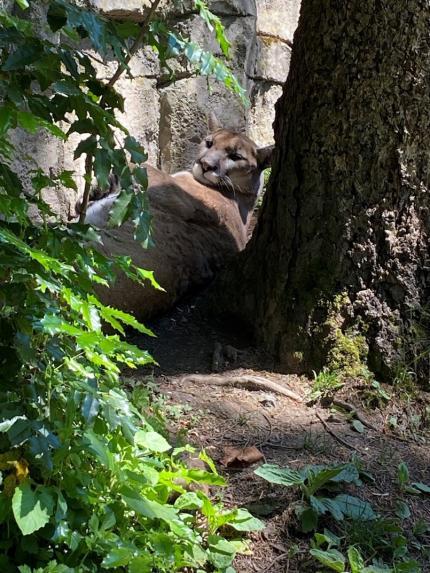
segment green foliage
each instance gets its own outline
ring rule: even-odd
[[[244,89],[224,61],[216,57],[211,53],[203,50],[199,45],[186,38],[169,30],[163,22],[154,22],[151,27],[150,31],[151,35],[151,44],[158,52],[162,59],[163,64],[168,68],[168,59],[172,57],[178,58],[185,57],[188,61],[193,71],[197,74],[205,76],[213,76],[239,97],[243,104],[249,106],[249,100]],[[223,41],[224,49],[225,45]]]
[[[367,560],[358,546],[346,544],[343,553],[339,549],[342,540],[330,532],[325,530],[324,534],[316,534],[310,554],[319,562],[329,569],[341,573],[421,573],[421,569],[416,561],[408,558],[395,558],[390,565],[378,558],[373,557],[371,560]],[[327,545],[326,549],[321,548],[325,545]]]
[[[316,533],[312,542],[311,555],[318,561],[323,564],[331,570],[349,573],[398,573],[402,572],[421,573],[420,565],[409,556],[408,541],[402,529],[395,521],[390,519],[379,518],[370,522],[354,521],[345,523],[341,537],[335,535],[328,530],[324,530],[324,534]]]
[[[311,400],[317,400],[317,399],[326,397],[333,394],[337,390],[343,387],[344,383],[340,380],[337,372],[333,372],[328,370],[327,368],[323,368],[318,374],[314,372],[314,380],[310,396]]]
[[[376,519],[376,515],[370,504],[354,496],[338,493],[340,484],[345,483],[352,483],[358,486],[361,485],[360,473],[355,464],[349,463],[329,466],[323,465],[316,465],[306,466],[300,470],[294,470],[287,467],[281,468],[272,464],[264,464],[255,470],[255,474],[271,483],[283,485],[289,487],[298,486],[302,494],[302,501],[295,503],[295,510],[304,532],[309,532],[317,529],[319,517],[328,514],[337,521],[342,521],[346,518],[365,521]],[[316,493],[327,492],[327,494],[322,496]],[[326,495],[336,493],[335,497]]]
[[[401,490],[401,491],[412,494],[430,494],[430,486],[424,483],[420,482],[411,482],[410,479],[409,470],[407,464],[401,461],[397,469],[397,482]]]
[[[221,21],[219,17],[210,12],[208,8],[206,3],[202,0],[194,0],[194,5],[199,11],[200,16],[205,22],[208,28],[211,32],[215,31],[216,38],[220,46],[224,56],[228,57],[231,45],[226,37],[224,32],[224,28]]]
[[[127,68],[134,44],[144,38],[158,48],[162,62],[173,55],[168,43],[177,36],[155,20],[146,31],[136,23],[112,21],[64,0],[49,1],[45,22],[39,15],[37,27],[18,10],[16,15],[0,10],[0,216],[0,362],[3,370],[0,391],[0,562],[2,571],[81,573],[117,569],[130,572],[195,570],[234,571],[231,564],[237,552],[246,550],[242,532],[261,529],[262,524],[243,509],[227,509],[213,502],[201,491],[189,492],[186,485],[224,485],[210,460],[203,456],[211,471],[188,469],[180,459],[181,449],[172,450],[160,418],[156,427],[120,386],[121,367],[134,368],[154,362],[147,352],[122,340],[126,326],[152,336],[152,332],[128,314],[104,305],[94,295],[94,285],[110,285],[119,269],[138,282],[148,281],[157,288],[152,272],[134,267],[128,258],[107,259],[91,246],[101,241],[95,229],[79,223],[63,226],[43,200],[43,190],[61,185],[77,189],[73,171],[48,174],[37,168],[32,175],[33,192],[29,193],[11,167],[11,160],[20,153],[12,145],[9,130],[18,127],[32,134],[42,129],[65,141],[73,132],[84,136],[74,152],[75,159],[85,155],[87,190],[94,172],[100,186],[106,186],[111,169],[120,177],[123,190],[111,224],[119,225],[126,217],[134,220],[136,238],[145,245],[150,232],[146,193],[134,193],[134,186],[147,184],[143,166],[130,170],[127,158],[140,165],[146,158],[145,150],[116,119],[115,112],[123,110],[124,102],[112,84],[98,80],[92,57],[80,45],[81,39],[103,59],[118,61],[119,72]],[[241,92],[224,64],[213,57],[203,73],[214,73],[235,91]],[[223,30],[218,20],[200,3],[205,20],[215,29],[218,40],[223,41]],[[185,40],[179,39],[180,54],[195,65],[196,55]],[[29,205],[39,213],[42,223],[35,225],[29,215]],[[101,324],[106,321],[118,334],[104,335]],[[223,538],[221,529],[226,525],[238,534]],[[196,61],[199,70],[206,57],[201,51]],[[26,0],[18,0],[20,10],[28,8]],[[124,143],[117,143],[116,133],[123,133]]]

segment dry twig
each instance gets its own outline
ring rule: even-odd
[[[364,453],[358,448],[348,442],[341,437],[333,431],[324,419],[319,412],[316,412],[316,415],[322,424],[325,430],[335,439],[340,443],[348,448],[356,451],[362,454]]]
[[[286,558],[288,558],[288,553],[286,552],[279,555],[270,562],[269,565],[262,570],[261,573],[270,573],[270,572],[272,569],[273,565],[274,565],[278,562]]]
[[[378,428],[373,425],[368,421],[363,416],[354,406],[346,402],[337,399],[333,399],[332,405],[343,409],[349,412],[358,420],[365,426],[375,431],[379,431]]]

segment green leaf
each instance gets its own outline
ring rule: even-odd
[[[401,519],[408,519],[411,515],[411,513],[409,507],[405,502],[401,500],[397,500],[395,507],[395,514]]]
[[[211,12],[208,8],[206,3],[202,0],[194,0],[194,5],[199,11],[200,16],[204,21],[211,32],[215,29],[216,38],[220,46],[224,56],[229,57],[229,52],[231,45],[225,35],[225,30],[219,17]]]
[[[336,521],[342,521],[344,516],[340,506],[334,499],[319,497],[310,496],[309,500],[312,508],[319,514],[322,515],[328,511],[333,517]]]
[[[178,519],[178,513],[176,509],[171,506],[161,504],[156,501],[148,499],[142,496],[136,491],[129,488],[122,488],[121,492],[124,502],[137,513],[145,517],[153,519],[161,519],[170,524]]]
[[[345,469],[345,465],[340,465],[333,467],[329,467],[321,469],[317,467],[309,467],[305,473],[307,483],[306,488],[308,495],[312,495],[320,489],[329,482],[334,480]]]
[[[148,157],[143,147],[135,138],[131,136],[127,136],[124,141],[124,146],[126,150],[130,153],[132,162],[138,164],[145,162],[148,158]]]
[[[265,528],[265,524],[260,520],[251,515],[247,510],[243,509],[238,509],[233,513],[235,514],[234,519],[228,521],[228,524],[236,530],[244,532],[259,531],[263,530]]]
[[[96,136],[92,135],[87,138],[79,142],[74,152],[74,159],[79,158],[83,154],[94,154],[97,147],[97,141]]]
[[[108,446],[102,437],[97,435],[92,431],[88,429],[85,433],[84,436],[88,442],[88,447],[89,449],[105,467],[112,471],[114,470],[115,464],[114,457]]]
[[[140,429],[135,435],[134,440],[136,445],[147,449],[153,452],[165,452],[171,449],[170,445],[164,437],[156,432],[152,431],[146,432]]]
[[[125,312],[112,307],[103,305],[98,299],[91,295],[88,300],[100,309],[100,313],[101,317],[115,328],[123,332],[121,325],[118,329],[118,324],[115,324],[117,320],[123,323],[146,335],[154,337],[155,335],[153,332],[138,321],[131,315]]]
[[[118,547],[111,550],[104,558],[101,564],[103,568],[107,569],[127,566],[134,556],[135,548],[129,547]]]
[[[365,427],[362,422],[361,422],[358,420],[352,420],[351,424],[355,431],[356,431],[361,434],[363,434],[365,431]]]
[[[349,563],[351,568],[351,573],[362,573],[365,564],[363,558],[360,553],[356,547],[353,546],[348,548],[347,554]]]
[[[394,573],[422,573],[423,571],[419,563],[415,560],[410,560],[399,563],[396,563],[394,571]]]
[[[203,502],[201,498],[194,492],[186,492],[177,498],[174,504],[176,508],[181,510],[184,509],[192,509],[190,510],[201,509],[203,506]]]
[[[377,517],[370,504],[356,497],[345,494],[341,494],[333,498],[346,518],[348,517],[354,520],[368,521],[373,520]]]
[[[98,184],[102,190],[107,189],[109,185],[109,175],[111,168],[111,164],[108,152],[104,149],[98,149],[95,151],[94,164],[94,169]]]
[[[67,24],[67,16],[65,8],[57,2],[50,2],[47,14],[47,20],[50,27],[53,32],[57,31]]]
[[[48,523],[54,508],[54,501],[48,489],[43,487],[33,490],[29,482],[26,480],[16,487],[12,500],[12,509],[17,524],[23,535],[29,535],[43,527]]]
[[[195,482],[202,483],[212,486],[225,486],[226,484],[225,479],[220,475],[209,472],[204,470],[196,469],[190,469],[186,471],[185,478]]]
[[[412,531],[414,535],[419,537],[424,535],[425,534],[429,531],[430,531],[430,523],[428,523],[425,519],[421,518],[420,517],[414,525]]]
[[[18,70],[32,64],[34,62],[39,58],[42,51],[40,46],[36,42],[34,45],[26,44],[15,49],[15,51],[11,52],[2,67],[3,70],[8,71]]]
[[[308,533],[316,529],[318,522],[318,514],[313,508],[307,508],[300,511],[299,516],[302,530],[304,533]]]
[[[223,570],[231,564],[237,551],[236,547],[233,542],[228,541],[221,537],[216,535],[208,535],[208,544],[210,553],[209,558],[210,562],[217,568]]]
[[[407,466],[404,462],[401,462],[398,467],[397,474],[397,478],[398,482],[401,487],[405,486],[409,481],[409,470]]]
[[[6,521],[8,518],[11,508],[11,501],[10,497],[7,497],[2,491],[0,494],[0,524]]]
[[[56,93],[61,94],[67,96],[81,96],[82,93],[78,86],[70,79],[63,79],[53,83],[52,86],[52,90]]]
[[[134,558],[129,564],[129,568],[128,569],[129,573],[153,573],[153,564],[154,560],[153,556],[148,553]]]
[[[334,546],[339,546],[341,542],[342,538],[337,536],[329,530],[325,528],[323,534],[319,533],[315,533],[314,537],[318,547],[324,544],[327,544],[329,549]]]
[[[110,226],[116,227],[120,226],[126,217],[129,211],[129,207],[134,195],[133,191],[122,190],[116,199],[111,210],[109,222]]]
[[[430,494],[430,486],[424,483],[420,482],[413,482],[412,481],[411,486],[417,490],[421,493]]]
[[[263,464],[253,472],[258,476],[261,477],[267,481],[273,483],[288,486],[302,485],[304,482],[304,478],[299,471],[286,468],[280,468],[279,466],[272,464]]]
[[[148,185],[147,169],[140,167],[136,167],[133,171],[133,176],[137,182],[141,187],[142,190],[146,190]]]
[[[19,111],[17,113],[17,121],[19,126],[24,129],[32,133],[36,133],[39,129],[44,128],[51,132],[54,135],[62,139],[66,139],[66,135],[61,129],[49,122],[44,119],[37,116],[29,112]]]
[[[0,134],[5,134],[8,130],[14,126],[16,114],[14,110],[7,106],[2,106],[0,109]]]
[[[325,551],[318,549],[311,549],[310,554],[314,557],[321,563],[332,570],[343,573],[345,568],[345,558],[340,552],[335,549],[332,549]]]
[[[29,2],[28,4],[27,0],[15,0],[18,5],[22,10],[26,10],[29,6]]]
[[[59,173],[58,178],[64,186],[75,190],[76,191],[78,190],[77,185],[73,177],[74,173],[73,171],[63,170],[63,171]]]
[[[371,565],[362,569],[361,573],[393,573],[393,569],[385,565]]]

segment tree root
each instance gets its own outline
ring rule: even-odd
[[[261,391],[270,391],[287,397],[297,402],[304,402],[301,396],[275,382],[266,379],[262,377],[244,374],[239,376],[231,376],[225,377],[218,375],[208,375],[192,374],[184,376],[179,380],[182,382],[188,382],[205,383],[211,385],[225,386],[242,387],[248,390]]]

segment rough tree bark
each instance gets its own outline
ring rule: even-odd
[[[414,368],[421,380],[428,381],[429,345],[422,338],[422,324],[428,312],[430,277],[429,245],[430,85],[430,0],[303,0],[299,25],[295,35],[290,73],[276,111],[275,134],[278,150],[256,232],[235,268],[228,271],[221,281],[221,304],[252,324],[257,336],[288,370],[304,371],[328,366],[354,375],[365,364],[379,376],[389,379],[398,368]]]

